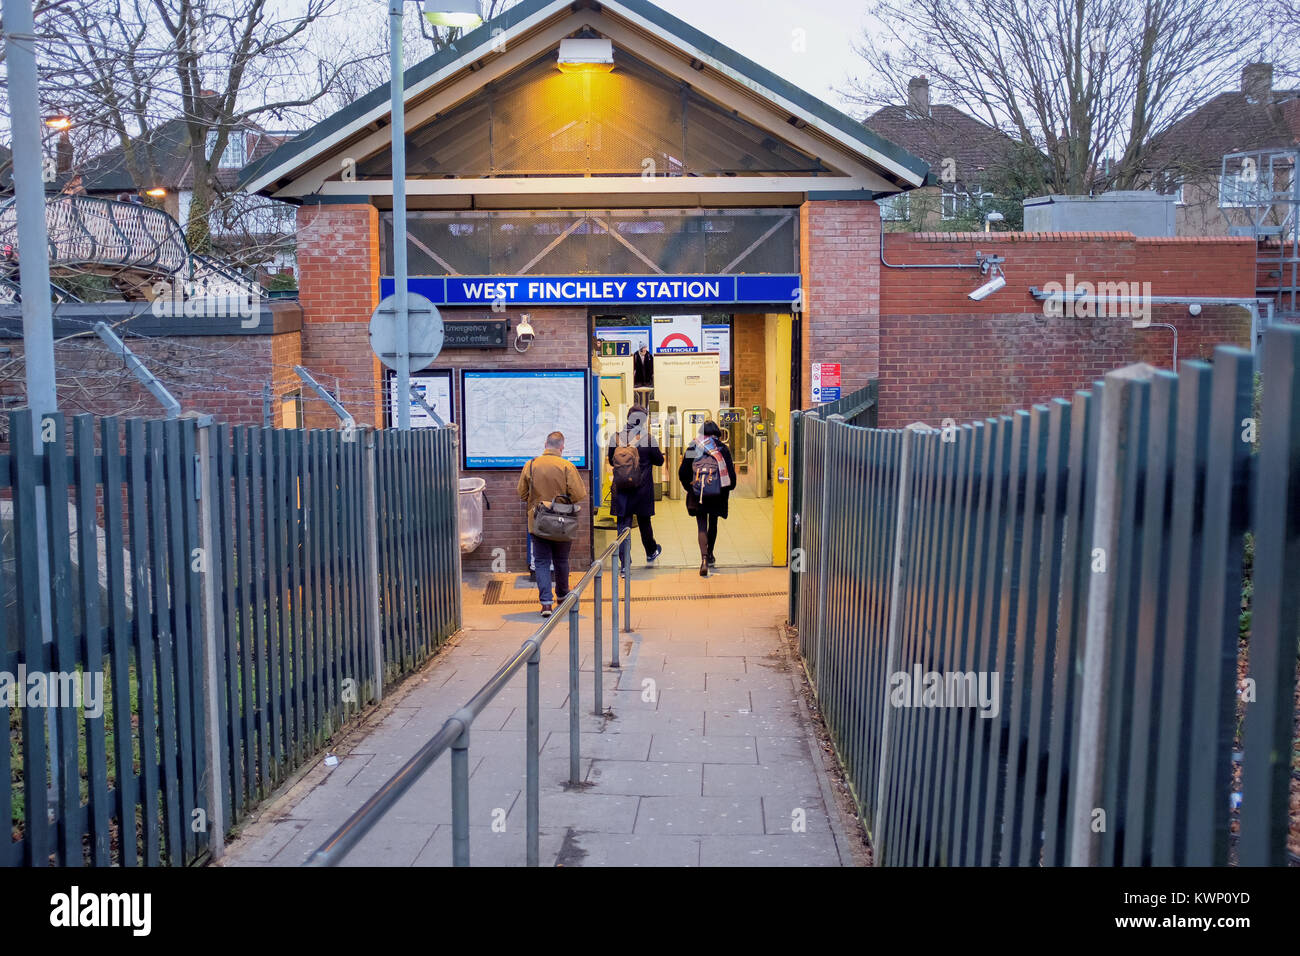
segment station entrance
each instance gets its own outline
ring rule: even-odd
[[[646,311],[591,309],[592,375],[599,384],[599,419],[600,469],[592,485],[600,489],[595,521],[597,549],[613,539],[617,521],[610,512],[613,480],[607,452],[615,434],[625,426],[629,409],[637,404],[649,412],[651,432],[666,461],[654,470],[654,537],[664,551],[655,566],[670,568],[698,568],[700,561],[696,520],[686,510],[687,493],[678,475],[685,450],[708,420],[717,423],[737,469],[725,520],[720,521],[715,552],[719,568],[784,565],[786,530],[786,443],[790,409],[791,319],[789,312],[763,311],[738,312],[662,307]],[[633,536],[633,566],[641,565],[645,558],[638,534]]]

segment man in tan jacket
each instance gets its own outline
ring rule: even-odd
[[[534,532],[534,509],[539,502],[552,500],[559,495],[565,495],[575,504],[587,499],[587,490],[576,467],[563,457],[564,435],[556,430],[548,436],[543,454],[533,459],[524,467],[518,482],[517,491],[520,499],[526,503],[529,531],[543,617],[549,617],[553,611],[551,566],[554,562],[556,598],[562,602],[569,591],[569,559],[572,542],[556,541],[538,537]]]

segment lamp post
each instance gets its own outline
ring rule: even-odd
[[[404,98],[404,73],[402,52],[404,0],[389,0],[390,26],[391,112],[393,207],[394,289],[396,318],[398,430],[410,430],[410,362],[406,225],[406,176]],[[482,23],[477,0],[424,0],[424,16],[434,25],[470,29]]]

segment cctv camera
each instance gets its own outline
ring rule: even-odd
[[[1002,288],[1006,285],[1006,278],[999,273],[967,296],[972,300],[980,301]]]
[[[530,347],[535,337],[535,333],[529,321],[530,315],[522,315],[516,329],[515,347],[517,351],[524,352]]]

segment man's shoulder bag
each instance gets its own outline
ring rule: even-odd
[[[533,519],[534,534],[545,539],[555,541],[573,541],[578,535],[580,506],[572,503],[567,495],[557,495],[552,501],[540,501],[534,506]],[[529,477],[531,484],[531,467]]]

